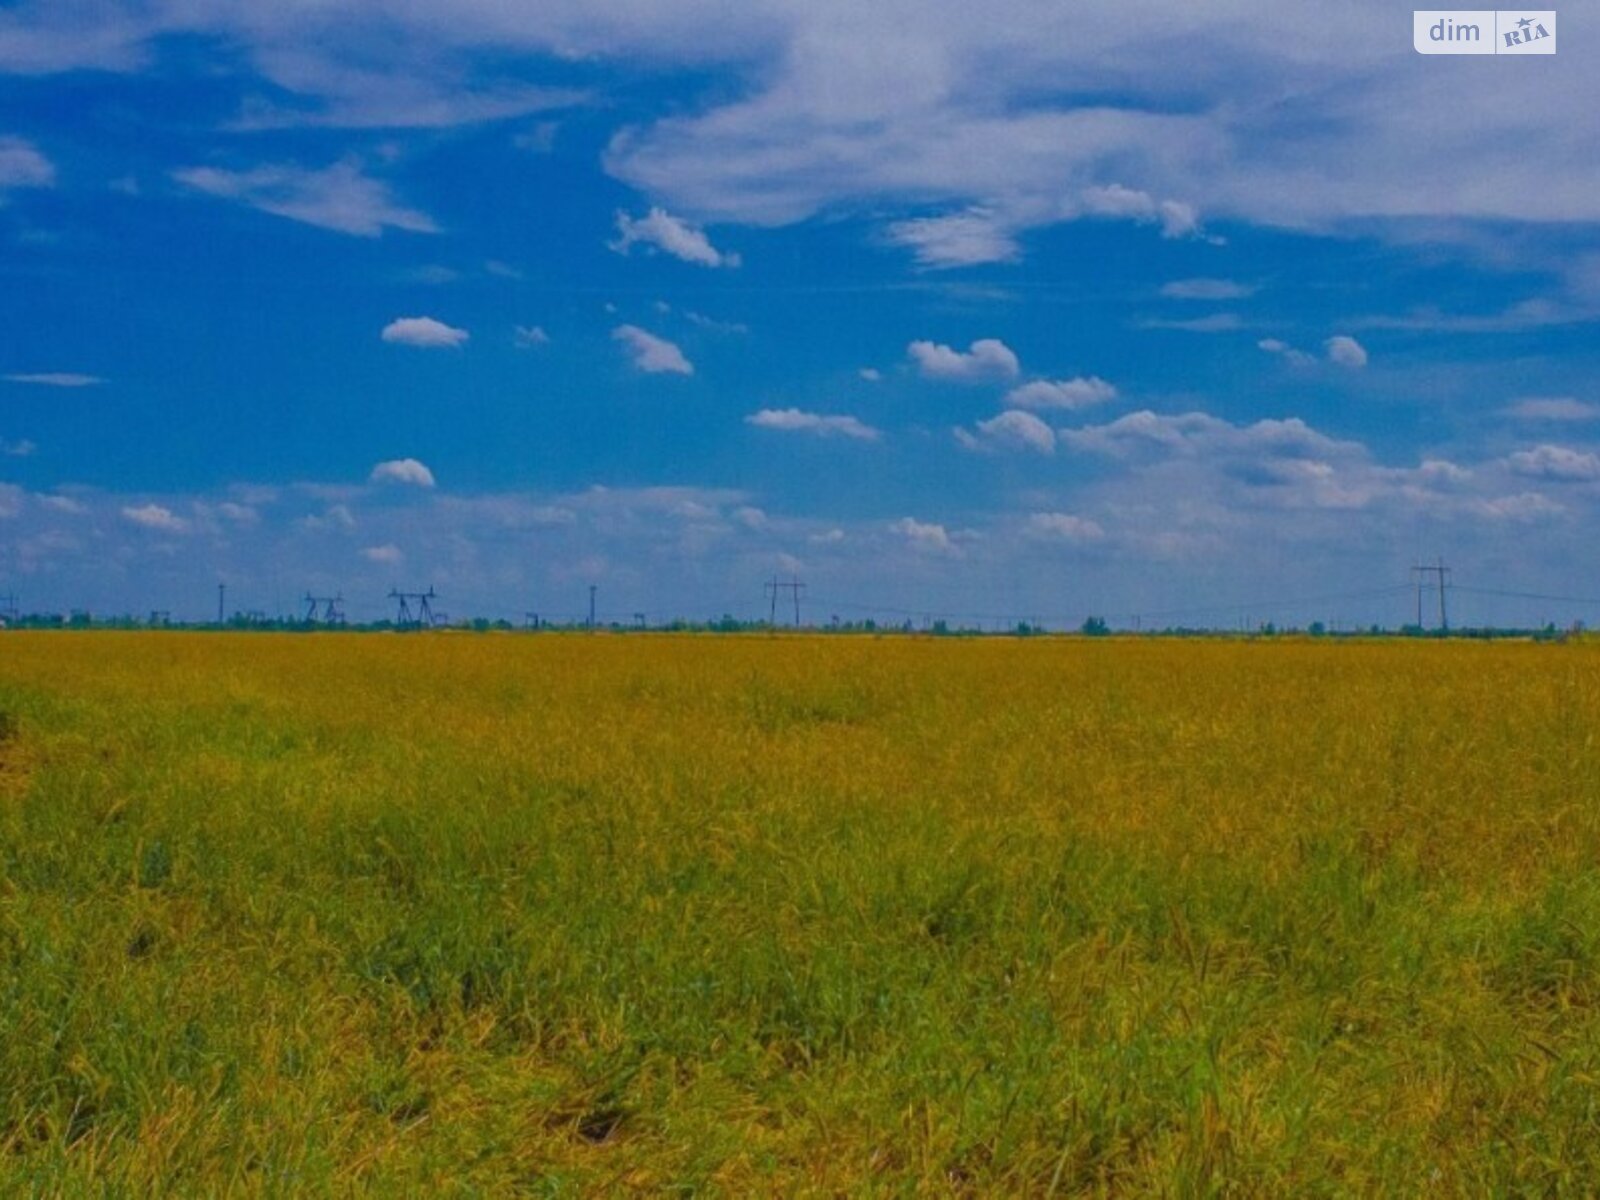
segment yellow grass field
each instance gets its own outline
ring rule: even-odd
[[[132,634],[0,634],[0,1195],[786,1193],[1162,1194],[1593,1194],[1600,1171],[1600,645],[804,637]]]

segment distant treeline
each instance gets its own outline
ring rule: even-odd
[[[983,628],[944,620],[883,622],[863,620],[799,626],[741,619],[728,615],[702,621],[676,619],[663,623],[619,622],[524,622],[478,618],[424,625],[383,620],[372,622],[327,622],[237,614],[225,623],[172,621],[159,614],[143,619],[128,615],[104,617],[77,610],[72,613],[24,614],[0,621],[0,628],[23,629],[227,631],[266,633],[414,633],[418,632],[495,633],[605,632],[615,634],[664,633],[733,634],[800,632],[825,635],[906,635],[955,638],[1059,636],[1169,638],[1200,637],[1345,639],[1349,638],[1504,639],[1563,641],[1586,634],[1582,622],[1563,629],[1550,622],[1542,627],[1478,626],[1442,630],[1411,625],[1331,628],[1319,620],[1303,626],[1267,622],[1248,628],[1196,625],[1133,629],[1113,626],[1103,618],[1091,616],[1075,629],[1024,622],[1009,626]]]

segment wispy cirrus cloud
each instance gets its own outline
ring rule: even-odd
[[[206,166],[184,168],[171,173],[176,182],[204,194],[240,203],[263,212],[336,232],[365,237],[378,237],[388,228],[417,233],[438,233],[438,227],[429,215],[398,203],[387,184],[365,174],[356,162],[345,160],[320,169],[309,169],[293,164],[270,164],[239,171]]]
[[[1011,262],[1020,257],[1020,246],[1010,224],[988,208],[974,208],[963,212],[942,216],[913,218],[891,223],[884,234],[889,244],[910,249],[918,265],[933,268],[951,268],[989,263]]]
[[[36,372],[7,374],[3,377],[7,382],[25,385],[75,389],[96,386],[106,382],[102,377],[76,372]]]

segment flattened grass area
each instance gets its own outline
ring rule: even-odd
[[[0,1194],[571,1194],[614,1191],[1271,1194],[1589,1192],[1600,1177],[1600,650],[1594,645],[701,637],[0,634]]]

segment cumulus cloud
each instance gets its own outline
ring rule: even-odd
[[[880,382],[883,377],[879,369],[871,367],[862,367],[857,373],[859,378],[867,382]]]
[[[1326,340],[1325,347],[1329,361],[1340,366],[1357,369],[1365,367],[1369,361],[1367,351],[1356,339],[1347,335],[1336,335]]]
[[[37,453],[37,446],[33,441],[26,439],[11,441],[0,439],[0,456],[9,457],[29,457]]]
[[[1102,540],[1106,533],[1096,521],[1073,514],[1058,512],[1035,512],[1028,518],[1027,529],[1032,534],[1043,538],[1081,544]]]
[[[924,377],[959,382],[977,382],[1001,378],[1014,378],[1020,371],[1020,363],[1015,353],[999,339],[987,338],[974,341],[965,353],[946,345],[924,340],[912,341],[906,351]]]
[[[54,184],[57,175],[53,164],[28,141],[15,136],[0,136],[0,195],[11,189],[50,187]]]
[[[649,374],[662,373],[692,375],[695,368],[676,344],[631,324],[625,324],[613,330],[612,337],[626,348],[637,370]]]
[[[778,431],[807,433],[822,437],[840,436],[851,439],[871,441],[881,437],[880,431],[849,415],[825,415],[792,408],[782,409],[764,409],[745,417],[746,423],[759,428]]]
[[[954,543],[945,526],[941,524],[921,522],[911,517],[905,517],[890,524],[890,531],[904,538],[914,547],[922,550],[940,552],[949,552],[955,548]]]
[[[1247,298],[1255,294],[1258,289],[1254,286],[1225,279],[1205,278],[1194,278],[1168,282],[1161,287],[1160,293],[1164,298],[1194,301],[1227,301]]]
[[[373,467],[369,476],[369,481],[375,483],[389,483],[427,488],[434,488],[436,478],[427,466],[415,458],[404,458],[380,462]]]
[[[403,561],[404,555],[398,547],[391,543],[387,543],[363,548],[360,552],[361,557],[372,563],[383,565],[396,565]]]
[[[1147,192],[1129,188],[1119,184],[1084,189],[1080,196],[1083,214],[1090,216],[1130,220],[1143,224],[1159,224],[1163,238],[1174,239],[1193,236],[1199,233],[1199,217],[1193,206],[1187,203],[1173,200],[1158,200]]]
[[[328,230],[357,236],[378,237],[387,227],[418,233],[438,233],[438,227],[425,213],[399,205],[386,183],[367,177],[356,163],[346,160],[316,171],[291,164],[265,165],[241,172],[211,167],[193,167],[174,171],[172,177],[179,183],[209,195],[242,203],[261,211]]]
[[[458,348],[470,338],[468,331],[450,326],[430,316],[396,318],[383,328],[381,334],[382,340],[389,343],[424,348]]]
[[[1012,231],[989,209],[975,208],[964,212],[945,216],[916,218],[895,222],[888,227],[885,237],[890,244],[910,249],[919,265],[934,268],[948,268],[1016,260],[1021,250]]]
[[[1572,397],[1526,397],[1515,401],[1502,410],[1503,415],[1519,420],[1547,422],[1583,422],[1600,420],[1600,405],[1584,402]]]
[[[1008,449],[1029,450],[1044,454],[1053,454],[1056,446],[1056,435],[1049,425],[1033,414],[1019,410],[1008,410],[991,419],[978,423],[976,435],[960,429],[956,431],[957,440],[970,449]]]
[[[1531,449],[1510,454],[1506,461],[1512,471],[1521,476],[1568,482],[1583,482],[1600,480],[1600,456],[1568,447],[1550,444],[1541,444]]]
[[[523,326],[519,325],[514,328],[514,340],[517,347],[523,349],[537,348],[549,344],[551,339],[542,326]]]
[[[645,217],[634,218],[623,212],[617,212],[616,219],[618,237],[608,245],[618,253],[627,254],[635,244],[641,244],[689,263],[710,268],[732,268],[740,265],[739,255],[719,251],[700,228],[670,214],[660,207],[652,207]]]
[[[29,373],[9,374],[4,377],[7,382],[29,385],[65,388],[80,388],[98,385],[104,382],[102,378],[86,374],[67,372],[43,372],[41,373]]]
[[[1076,410],[1111,401],[1119,394],[1112,384],[1096,376],[1058,380],[1037,380],[1010,390],[1006,398],[1007,403],[1019,408]]]
[[[120,513],[125,520],[142,528],[155,531],[178,534],[186,532],[189,527],[189,522],[173,513],[170,509],[155,503],[148,503],[138,506],[123,506]]]

